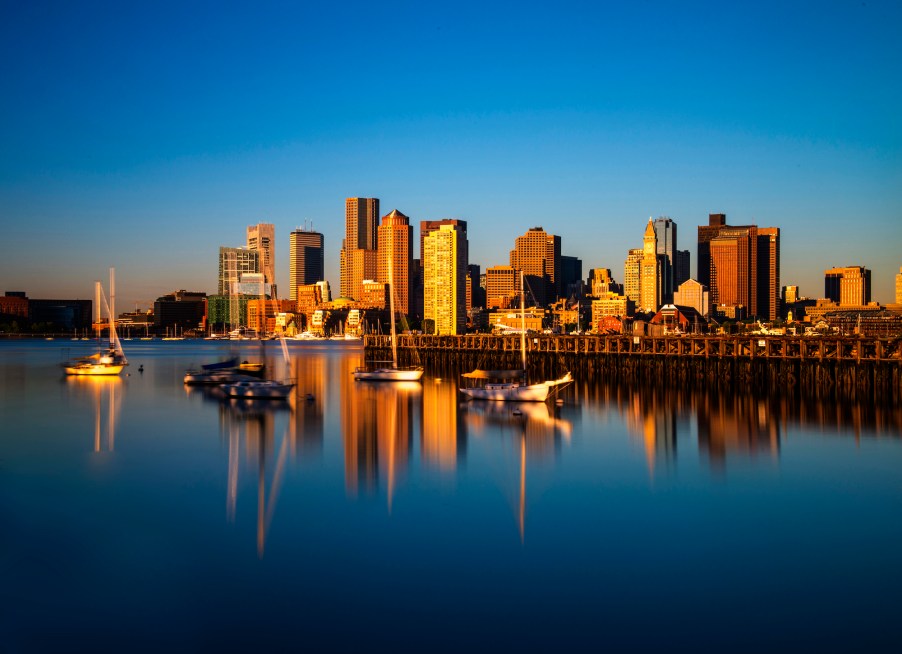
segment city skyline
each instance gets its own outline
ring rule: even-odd
[[[395,208],[417,223],[455,217],[468,222],[470,261],[486,268],[505,264],[516,237],[536,224],[561,237],[563,254],[581,258],[585,270],[610,267],[618,282],[628,249],[639,247],[648,217],[670,216],[680,227],[680,248],[691,251],[691,277],[698,279],[694,233],[710,213],[726,213],[730,224],[774,225],[781,229],[781,282],[812,298],[822,295],[825,269],[860,265],[872,270],[872,300],[892,304],[902,236],[902,132],[899,125],[902,8],[894,3],[724,6],[712,4],[673,7],[663,4],[501,8],[462,4],[454,17],[428,7],[412,14],[396,6],[355,7],[355,20],[345,21],[347,7],[285,10],[265,5],[251,13],[159,8],[35,5],[3,7],[0,28],[5,73],[0,136],[0,213],[7,231],[0,266],[1,291],[24,291],[32,298],[90,298],[94,281],[116,266],[119,308],[150,307],[155,298],[179,289],[214,292],[219,246],[241,247],[248,225],[274,223],[278,294],[288,297],[289,233],[309,220],[325,238],[325,279],[339,289],[339,252],[345,229],[343,200],[352,196],[380,198],[385,213]],[[408,38],[401,50],[371,52],[360,36],[399,33]],[[350,79],[372,92],[351,99],[343,87]],[[201,43],[191,26],[198,20],[207,26]]]

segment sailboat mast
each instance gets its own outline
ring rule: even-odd
[[[391,240],[391,244],[388,250],[388,258],[389,256],[388,266],[390,301],[390,314],[391,336],[393,363],[393,368],[398,368],[397,345],[395,318],[395,308],[393,284],[394,232],[394,228],[389,231]]]
[[[94,323],[97,338],[99,343],[101,325],[100,327],[101,313],[101,281],[95,281],[95,300]]]
[[[520,301],[521,307],[521,352],[522,368],[525,375],[526,369],[526,332],[525,309],[525,278],[522,269],[520,273],[521,297]]]
[[[114,329],[115,313],[115,283],[114,268],[110,267],[110,304],[109,308],[110,314],[110,333],[109,337],[111,346],[115,346],[115,333]]]

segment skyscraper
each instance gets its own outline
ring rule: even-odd
[[[290,233],[290,273],[289,277],[290,299],[297,300],[297,290],[299,286],[311,285],[324,280],[324,235],[318,232],[296,229]]]
[[[895,277],[895,303],[898,305],[902,305],[902,267],[900,267],[900,271]]]
[[[517,271],[523,271],[529,289],[535,297],[536,303],[541,306],[546,306],[557,299],[561,294],[561,237],[546,233],[540,226],[529,229],[523,236],[515,238],[515,247],[510,253],[510,266]]]
[[[640,299],[640,279],[641,265],[643,257],[643,249],[630,249],[624,265],[624,283],[623,294],[638,306]]]
[[[642,259],[640,266],[640,282],[638,307],[643,311],[656,312],[662,303],[664,286],[663,278],[667,257],[659,253],[655,225],[650,218],[643,239]]]
[[[423,260],[424,294],[424,318],[427,323],[432,325],[432,333],[440,335],[451,335],[465,333],[467,321],[466,293],[468,246],[465,223],[461,221],[449,221],[428,233],[424,241]]]
[[[261,269],[257,272],[263,273],[265,285],[269,283],[272,297],[276,297],[275,260],[275,229],[273,224],[265,223],[261,223],[247,227],[247,248],[261,253],[259,264]]]
[[[673,294],[677,286],[676,280],[677,254],[677,224],[669,217],[659,217],[653,222],[656,240],[657,254],[664,256],[661,262],[661,289],[660,294],[662,303],[671,303]]]
[[[850,266],[846,267],[834,268],[825,271],[825,297],[843,306],[864,306],[870,302],[871,294],[871,271],[865,267],[857,266]]]
[[[377,230],[379,215],[379,200],[375,198],[346,198],[346,230],[340,254],[341,277],[340,284],[340,292],[342,296],[358,299],[362,292],[362,280],[375,277],[376,253],[378,242]]]
[[[519,274],[510,266],[501,266],[488,267],[485,274],[486,286],[486,307],[505,309],[511,307],[513,298],[519,293]]]
[[[393,211],[383,217],[378,229],[378,251],[376,280],[383,283],[392,283],[396,311],[407,315],[410,310],[410,296],[413,243],[413,229],[409,222],[409,218],[397,210]],[[389,277],[389,261],[392,265],[390,281]]]
[[[246,248],[219,247],[219,262],[218,295],[229,295],[234,285],[240,283],[242,274],[260,273],[260,252]]]
[[[773,227],[760,228],[755,225],[737,226],[726,225],[726,214],[709,214],[709,226],[698,226],[698,281],[709,288],[712,306],[743,305],[749,315],[774,320],[780,316],[780,229]],[[714,257],[714,248],[718,249],[718,261]]]

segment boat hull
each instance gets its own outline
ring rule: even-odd
[[[233,384],[225,384],[220,387],[227,396],[234,398],[270,400],[282,400],[287,399],[295,385],[276,382],[256,381],[254,382],[241,382]]]
[[[422,377],[424,373],[423,369],[404,369],[385,368],[381,369],[369,370],[359,369],[355,370],[353,374],[355,380],[375,381],[419,381]]]
[[[573,381],[570,372],[556,380],[529,385],[518,383],[491,383],[484,386],[466,387],[459,388],[461,392],[471,399],[495,401],[536,402],[545,402],[555,388],[567,385]]]
[[[124,365],[118,364],[111,364],[93,363],[88,365],[83,364],[65,367],[65,371],[67,375],[91,376],[108,375],[119,375],[124,367]]]

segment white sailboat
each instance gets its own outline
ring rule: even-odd
[[[415,366],[404,368],[398,368],[397,341],[395,318],[395,306],[393,280],[393,255],[394,249],[390,246],[388,260],[390,308],[391,341],[392,347],[392,358],[391,367],[377,367],[373,368],[357,367],[353,373],[354,380],[377,381],[389,381],[404,382],[419,381],[425,372],[422,366]],[[390,230],[391,239],[394,240],[394,230]]]
[[[100,282],[95,282],[95,300],[97,308],[96,316],[99,323],[101,301],[102,299],[109,315],[109,345],[106,352],[102,352],[70,362],[64,365],[66,375],[118,375],[128,363],[120,343],[115,326],[115,284],[114,269],[110,267],[110,302],[108,306],[102,293]]]
[[[570,371],[558,379],[529,385],[526,381],[526,338],[524,276],[521,270],[521,327],[519,331],[521,339],[521,369],[505,370],[486,370],[476,369],[462,375],[464,382],[459,390],[471,399],[502,401],[544,402],[553,394],[572,382]]]

